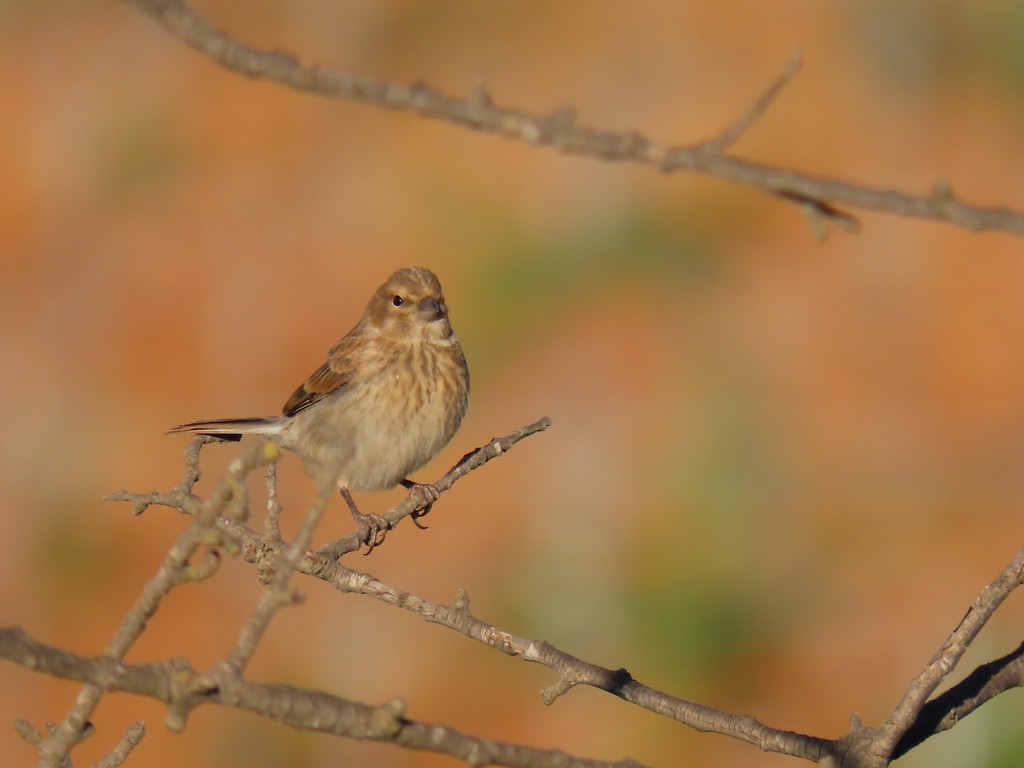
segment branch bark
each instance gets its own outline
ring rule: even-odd
[[[928,713],[924,712],[930,696],[955,667],[971,643],[1002,603],[1024,580],[1024,547],[1022,547],[993,582],[982,590],[961,621],[919,675],[912,681],[903,697],[880,730],[878,744],[882,754],[896,756],[900,742],[907,749],[909,731],[913,729],[919,735],[929,727],[925,723],[935,719],[936,713],[946,708],[942,718],[957,711],[958,704],[950,709],[949,704],[955,699],[945,698],[946,704],[931,703]],[[973,682],[964,681],[953,696],[961,695],[979,680],[991,675],[991,665],[983,665],[972,673]],[[997,666],[1006,664],[1007,657],[990,663]],[[1001,691],[991,689],[993,695]]]
[[[717,137],[701,143],[668,145],[653,141],[636,131],[618,132],[579,125],[575,110],[567,106],[546,115],[497,105],[483,88],[467,98],[453,97],[423,83],[391,83],[368,76],[305,62],[287,52],[250,47],[212,26],[181,0],[123,0],[154,18],[165,30],[229,70],[248,77],[272,80],[295,90],[343,100],[356,101],[391,110],[410,111],[424,117],[577,156],[649,165],[663,172],[692,171],[763,191],[796,203],[825,220],[850,228],[857,223],[843,208],[939,221],[974,231],[996,230],[1024,237],[1024,213],[1004,207],[982,207],[961,202],[948,182],[937,179],[930,194],[913,194],[894,189],[859,184],[770,165],[724,153],[754,123],[797,70],[792,61],[777,82],[744,115]]]
[[[468,596],[462,591],[451,605],[432,602],[386,584],[371,574],[345,567],[338,556],[358,549],[358,536],[353,534],[305,555],[294,563],[295,570],[326,582],[340,592],[360,594],[416,614],[502,652],[550,668],[558,677],[542,694],[545,703],[551,704],[578,684],[600,689],[653,713],[663,715],[699,731],[720,733],[754,745],[762,750],[849,768],[882,766],[930,736],[955,724],[956,715],[964,716],[989,698],[1018,684],[1013,676],[1020,667],[1008,657],[978,668],[967,680],[992,678],[976,696],[960,701],[968,682],[929,702],[929,697],[955,665],[1000,604],[1024,579],[1024,551],[1023,547],[993,582],[982,590],[971,609],[908,690],[886,723],[880,728],[865,727],[855,718],[848,733],[834,740],[770,727],[753,717],[734,714],[680,698],[638,682],[624,669],[613,670],[581,660],[544,641],[523,637],[483,621],[470,613]],[[223,518],[217,521],[225,537],[238,543],[241,557],[266,574],[278,572],[286,544],[273,536],[262,535],[239,521]],[[464,457],[435,486],[446,492],[457,479],[507,450],[522,438],[545,428],[550,422],[546,418],[504,437],[494,439]],[[189,513],[192,487],[179,484],[173,494],[134,495],[121,492],[110,497],[139,503],[167,505]],[[415,511],[415,501],[411,497],[384,515],[394,522]],[[275,527],[280,508],[272,491],[268,519]],[[195,468],[186,466],[185,479],[199,476]],[[199,459],[197,451],[187,455],[187,464]]]
[[[211,703],[247,710],[292,727],[339,736],[397,744],[404,747],[448,755],[471,765],[498,765],[525,768],[644,768],[635,761],[606,761],[581,758],[563,752],[494,741],[463,733],[446,725],[414,721],[405,717],[405,704],[396,699],[377,707],[349,700],[327,693],[280,684],[250,682],[221,667],[210,674],[200,674],[184,660],[128,666],[108,656],[84,657],[37,641],[21,628],[0,628],[0,656],[37,672],[80,682],[100,692],[129,692],[165,702],[173,714],[167,724],[176,731],[185,728],[185,715],[197,706]]]
[[[245,680],[244,672],[270,622],[292,598],[288,587],[295,572],[325,581],[343,593],[360,594],[399,607],[498,650],[551,669],[557,679],[542,694],[549,705],[578,685],[588,685],[700,731],[720,733],[770,751],[845,768],[883,767],[933,735],[947,729],[999,693],[1024,684],[1024,644],[1002,658],[979,666],[957,685],[933,697],[1003,600],[1024,581],[1024,547],[979,597],[915,680],[882,726],[870,729],[855,719],[848,734],[833,740],[769,727],[750,716],[733,714],[677,697],[638,682],[624,669],[613,670],[586,662],[542,641],[516,635],[473,616],[464,592],[450,605],[430,602],[341,564],[338,559],[360,548],[356,532],[311,552],[308,545],[334,485],[324,482],[294,543],[283,542],[277,522],[281,511],[276,494],[273,449],[256,441],[233,463],[225,480],[206,500],[194,495],[202,446],[212,440],[199,437],[188,446],[183,480],[168,493],[137,494],[121,491],[108,498],[132,502],[136,514],[153,505],[170,506],[194,517],[109,643],[105,655],[88,658],[41,643],[19,628],[0,629],[0,655],[32,670],[84,683],[70,713],[46,735],[22,722],[17,730],[38,748],[42,766],[63,766],[72,748],[93,731],[89,719],[103,695],[111,691],[132,692],[166,702],[168,727],[183,729],[193,708],[207,702],[246,709],[298,728],[449,754],[472,765],[635,767],[638,763],[588,760],[557,751],[491,741],[441,725],[412,721],[398,699],[376,707],[319,691]],[[249,77],[269,79],[297,90],[399,110],[569,154],[650,165],[664,172],[695,171],[756,188],[797,204],[827,221],[853,228],[857,221],[839,207],[942,221],[971,230],[996,230],[1024,236],[1024,214],[1007,208],[986,208],[963,204],[943,181],[927,196],[856,184],[758,163],[727,154],[736,141],[751,129],[795,75],[801,61],[795,56],[780,76],[751,107],[714,139],[691,145],[661,145],[636,132],[623,133],[582,126],[570,107],[546,115],[500,106],[482,89],[466,99],[453,97],[424,84],[398,84],[307,63],[285,52],[253,49],[211,26],[182,0],[125,0],[155,18],[167,31],[226,68]],[[221,550],[252,563],[269,586],[227,658],[205,673],[180,660],[129,666],[122,661],[168,593],[181,584],[208,578],[217,572]],[[435,486],[443,494],[460,478],[551,424],[543,419],[466,455]],[[267,464],[268,512],[262,534],[250,527],[245,478],[254,468]],[[119,766],[145,733],[141,724],[134,724],[101,764]],[[411,496],[384,515],[392,527],[424,504]]]
[[[1000,658],[979,666],[959,683],[926,703],[920,710],[910,727],[903,733],[892,754],[892,759],[897,759],[928,738],[951,728],[958,722],[1000,693],[1024,685],[1024,642],[1017,649]]]
[[[168,493],[134,494],[122,491],[107,498],[132,502],[135,514],[153,505],[167,506],[193,516],[193,522],[176,542],[102,656],[89,659],[42,644],[15,627],[0,631],[0,655],[31,669],[85,683],[78,701],[63,723],[44,736],[26,722],[18,730],[38,748],[43,765],[61,765],[72,747],[93,731],[87,719],[103,695],[115,689],[152,697],[168,703],[167,725],[182,730],[192,709],[206,702],[248,709],[294,727],[442,752],[476,764],[523,765],[624,766],[636,763],[593,761],[520,745],[500,744],[438,725],[407,720],[401,701],[374,707],[322,692],[278,684],[256,684],[244,679],[244,670],[274,615],[293,601],[287,587],[294,572],[321,579],[340,592],[364,595],[410,612],[502,652],[549,668],[557,677],[541,694],[549,705],[579,684],[597,688],[653,713],[668,717],[699,731],[720,733],[770,751],[842,768],[880,768],[934,734],[947,729],[998,693],[1023,684],[1024,648],[976,669],[961,683],[933,700],[929,698],[1000,604],[1024,579],[1024,547],[979,595],[971,609],[909,689],[886,723],[880,728],[865,727],[855,717],[848,734],[834,740],[770,727],[750,716],[733,714],[668,694],[637,681],[624,669],[611,670],[579,659],[546,642],[520,636],[474,617],[464,591],[449,605],[431,602],[340,563],[338,556],[359,550],[357,533],[312,552],[307,548],[335,483],[324,477],[294,543],[282,541],[278,525],[281,508],[276,492],[274,466],[278,451],[269,443],[254,441],[230,466],[226,477],[205,500],[193,494],[203,445],[215,439],[199,437],[186,446],[183,480]],[[206,674],[196,671],[184,659],[131,667],[121,661],[167,593],[180,584],[205,579],[217,573],[221,549],[252,564],[269,587],[239,635],[235,648]],[[443,493],[464,476],[551,423],[542,419],[465,455],[435,486]],[[250,527],[245,480],[249,472],[267,464],[268,506],[262,533]],[[122,761],[143,731],[131,728],[109,760]],[[394,524],[417,509],[412,495],[385,515]]]

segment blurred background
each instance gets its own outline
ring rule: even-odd
[[[370,293],[398,266],[427,265],[439,274],[474,377],[469,415],[454,441],[417,479],[436,479],[465,452],[547,414],[555,426],[459,483],[435,508],[425,533],[403,523],[371,557],[348,562],[421,597],[447,603],[464,587],[478,616],[669,692],[785,728],[830,738],[845,733],[851,712],[879,725],[973,600],[1024,541],[1024,244],[1019,238],[858,212],[864,231],[816,242],[797,207],[711,179],[572,158],[406,115],[304,95],[222,71],[125,4],[14,2],[0,3],[0,408],[0,620],[83,654],[99,654],[188,519],[158,508],[134,519],[128,505],[101,502],[109,491],[167,489],[179,482],[185,438],[162,434],[172,425],[199,418],[272,414],[360,315]],[[197,8],[242,41],[402,83],[422,80],[457,96],[486,85],[497,103],[540,113],[573,104],[583,124],[641,132],[663,143],[693,142],[715,135],[759,96],[799,45],[805,68],[734,151],[757,160],[923,194],[943,178],[968,202],[1024,208],[1024,12],[1018,2],[648,2],[641,7],[589,2],[251,2],[201,1]],[[715,735],[701,735],[594,690],[578,690],[546,708],[538,695],[553,675],[394,609],[302,580],[309,601],[279,616],[255,660],[252,678],[308,685],[368,703],[403,697],[411,717],[491,738],[655,765],[784,766],[795,762]],[[95,717],[100,732],[74,754],[89,765],[141,717],[150,730],[130,766],[452,766],[451,759],[296,732],[236,711],[200,708],[180,736],[166,731],[161,705],[121,694],[105,698]],[[128,659],[137,662],[184,656],[201,669],[224,656],[262,592],[250,567],[227,561],[217,579],[174,592]],[[1021,697],[1008,693],[899,763],[906,766],[1019,766],[1024,755]],[[61,720],[79,688],[0,663],[0,751],[18,766],[35,763],[11,722]],[[1016,647],[1024,629],[1020,596],[1009,599],[966,658],[964,670]],[[293,456],[280,468],[286,531],[294,531],[312,487]],[[210,490],[238,446],[207,448],[200,493]],[[339,500],[318,538],[344,535],[353,525]],[[399,491],[361,497],[363,510],[383,511],[402,496]]]

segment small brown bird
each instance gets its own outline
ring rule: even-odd
[[[427,503],[423,515],[439,494],[434,486],[412,482],[407,476],[427,463],[454,436],[467,408],[470,378],[463,351],[451,327],[441,286],[435,274],[424,268],[404,268],[394,273],[372,296],[359,323],[330,350],[327,360],[287,399],[282,416],[199,421],[174,427],[170,433],[188,432],[236,440],[245,434],[263,435],[308,462],[339,473],[338,486],[356,521],[368,527],[366,542],[370,550],[381,543],[390,525],[378,515],[361,515],[349,491],[382,490],[399,484],[422,493]]]

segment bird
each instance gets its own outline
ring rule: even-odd
[[[467,362],[451,325],[441,285],[433,271],[420,267],[398,269],[374,292],[357,324],[329,350],[326,361],[297,388],[284,405],[280,416],[235,418],[196,421],[172,427],[168,433],[192,433],[239,441],[243,435],[261,435],[303,459],[308,466],[325,468],[338,476],[337,486],[357,524],[366,528],[367,555],[382,542],[391,525],[382,516],[361,514],[350,492],[388,489],[400,485],[422,496],[423,508],[414,519],[427,513],[439,494],[435,486],[411,481],[408,476],[422,467],[452,439],[467,411],[470,383]]]

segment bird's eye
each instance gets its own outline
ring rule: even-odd
[[[404,299],[399,295],[395,295],[392,299],[392,304],[396,307],[402,306]]]

